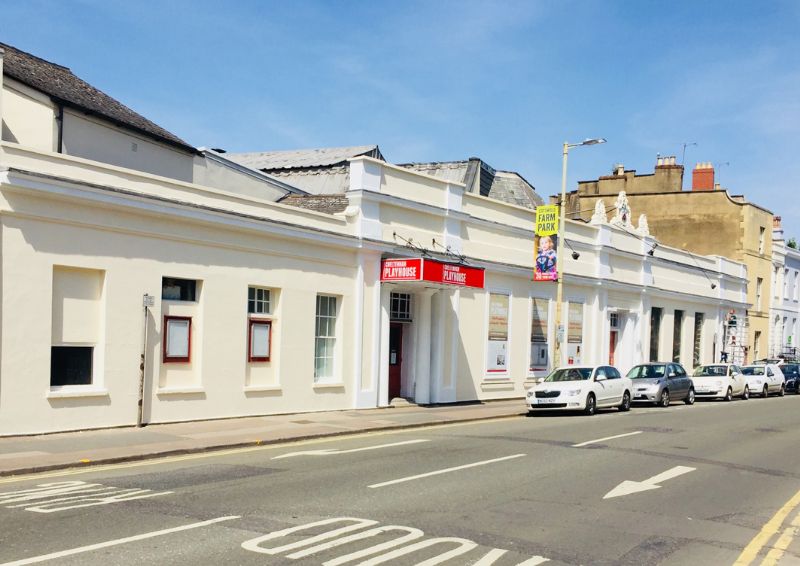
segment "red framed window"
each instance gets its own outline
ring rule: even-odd
[[[261,319],[249,319],[248,330],[248,361],[253,362],[263,362],[270,361],[271,353],[271,331],[272,321]]]
[[[163,363],[183,363],[190,362],[191,358],[191,317],[173,316],[164,316],[163,337]]]

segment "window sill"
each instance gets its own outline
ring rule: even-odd
[[[314,389],[344,389],[345,385],[343,382],[320,382],[318,383],[314,383],[313,386]]]
[[[279,385],[250,385],[244,387],[244,393],[253,392],[278,392],[282,391],[282,387]]]
[[[511,378],[507,378],[503,380],[485,380],[480,384],[482,391],[499,391],[514,390],[516,385],[509,379]]]
[[[195,386],[193,387],[186,387],[164,388],[159,388],[156,393],[158,396],[165,395],[170,395],[193,394],[205,394],[205,389],[200,386]]]
[[[52,388],[49,390],[46,397],[49,399],[70,398],[93,397],[108,397],[109,393],[107,389],[90,386],[62,386]]]

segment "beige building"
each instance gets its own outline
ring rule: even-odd
[[[73,113],[90,115],[104,143],[89,131],[76,147],[117,146],[122,156],[98,147],[76,156],[55,142],[62,100],[48,84],[33,92],[25,66],[46,70],[51,64],[8,47],[0,92],[0,117],[4,133],[0,148],[0,436],[265,414],[386,407],[398,396],[423,404],[523,397],[526,387],[558,363],[611,363],[623,370],[648,359],[672,359],[688,365],[714,359],[721,348],[726,312],[745,313],[746,266],[718,256],[698,256],[664,245],[654,257],[647,253],[656,242],[642,225],[619,220],[628,205],[617,207],[614,220],[568,221],[564,238],[575,251],[560,268],[566,284],[562,316],[568,324],[563,360],[553,360],[555,283],[532,283],[534,210],[497,197],[530,198],[532,189],[511,173],[495,172],[497,190],[429,174],[387,163],[380,154],[363,154],[309,167],[323,178],[325,167],[344,168],[342,192],[317,195],[212,151],[190,150],[131,110],[111,116],[121,106],[70,73],[57,86],[70,82]],[[131,161],[132,144],[143,142],[165,153],[152,163]],[[104,103],[92,110],[78,106],[88,92]],[[192,163],[191,179],[179,165],[186,158]],[[38,123],[19,119],[25,113],[42,115]]]
[[[710,163],[700,163],[693,171],[691,190],[682,190],[683,166],[675,164],[675,157],[659,158],[653,174],[642,175],[617,165],[612,174],[595,180],[578,182],[578,189],[567,195],[569,217],[590,219],[599,201],[605,206],[613,203],[620,191],[624,191],[633,210],[646,215],[650,232],[663,244],[703,255],[718,255],[746,264],[748,274],[747,315],[744,321],[737,321],[737,330],[730,334],[726,349],[733,358],[741,362],[763,358],[768,355],[770,327],[769,316],[772,268],[772,235],[773,213],[748,201],[742,195],[732,195],[714,182],[714,169]]]

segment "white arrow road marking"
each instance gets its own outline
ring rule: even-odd
[[[661,487],[659,484],[665,481],[696,470],[696,468],[681,466],[677,466],[641,482],[631,481],[625,480],[605,495],[602,499],[607,499],[631,494],[644,491],[657,489]]]
[[[627,433],[611,436],[593,440],[588,441],[572,445],[572,447],[581,447],[614,439],[619,438],[641,434],[644,431],[636,431]]]
[[[206,526],[221,522],[241,518],[238,516],[226,516],[214,519],[182,526],[147,533],[90,545],[53,553],[5,563],[0,566],[23,566],[55,559],[100,549],[178,532]]]
[[[293,452],[273,457],[272,460],[298,456],[313,456],[334,455],[352,453],[377,449],[428,442],[430,441],[426,439],[414,439],[416,440],[411,440],[379,445],[344,450],[334,449],[325,449],[305,451]]]
[[[370,488],[377,488],[396,484],[437,475],[465,469],[513,459],[526,456],[526,454],[517,454],[489,460],[476,462],[460,466],[438,470],[426,473],[375,484],[367,486]]]

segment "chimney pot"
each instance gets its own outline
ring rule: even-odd
[[[774,216],[773,219],[773,226],[776,230],[781,228],[781,220],[782,220],[781,216]]]

